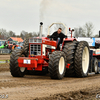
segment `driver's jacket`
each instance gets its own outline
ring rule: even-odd
[[[57,41],[58,39],[59,37],[60,39],[60,43],[62,43],[63,39],[63,38],[67,38],[67,36],[62,33],[58,34],[57,31],[53,33],[49,38],[53,38],[53,40]]]

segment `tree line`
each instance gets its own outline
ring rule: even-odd
[[[0,29],[0,39],[5,40],[11,37],[21,37],[23,39],[30,37],[35,37],[39,36],[39,33],[37,32],[29,32],[23,31],[19,34],[21,35],[16,35],[15,32],[11,31],[7,32],[6,29]]]
[[[93,34],[94,30],[94,26],[93,23],[89,22],[86,23],[82,26],[80,26],[73,29],[75,30],[73,35],[76,37],[99,37],[99,34]],[[6,29],[0,29],[0,39],[4,39],[5,40],[9,38],[10,37],[21,37],[23,39],[30,37],[35,37],[39,36],[39,32],[29,32],[23,31],[19,34],[21,35],[16,35],[15,32],[11,31],[7,32]],[[55,27],[56,31],[59,27],[61,27],[63,31],[63,33],[65,29],[66,28],[61,25],[58,25],[58,23]],[[44,34],[43,36],[45,36]]]
[[[75,30],[74,35],[76,37],[99,37],[99,32],[98,34],[94,34],[94,26],[92,22],[88,22],[86,23],[82,26],[77,27],[73,30]]]

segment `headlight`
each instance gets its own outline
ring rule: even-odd
[[[41,55],[41,52],[38,52],[37,55]]]

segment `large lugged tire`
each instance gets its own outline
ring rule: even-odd
[[[74,66],[75,70],[75,73],[77,77],[86,77],[88,75],[89,65],[89,57],[90,59],[89,50],[89,46],[87,42],[86,41],[83,41],[79,42],[79,43],[76,50],[75,55],[75,68]]]
[[[92,62],[92,68],[93,70],[92,71],[96,73],[94,74],[99,74],[99,70],[98,63],[98,59],[95,57],[93,57]]]
[[[66,60],[65,53],[61,51],[54,51],[50,56],[49,63],[48,70],[50,74],[50,77],[53,79],[62,79],[64,77],[66,69],[65,58]]]
[[[18,57],[25,56],[24,51],[23,53],[22,49],[15,49],[12,53],[10,57],[10,71],[12,76],[15,77],[23,77],[25,74],[27,70],[28,69],[21,67],[21,69],[18,65]]]
[[[27,38],[24,43],[22,49],[25,54],[27,54],[28,57],[29,45],[29,39]]]
[[[26,38],[22,48],[23,51],[28,57],[29,53],[29,38]],[[34,73],[34,71],[30,71],[28,69],[26,74],[29,75],[33,75]]]
[[[65,77],[66,76],[75,76],[74,65],[75,54],[76,48],[78,44],[78,42],[76,41],[72,41],[74,42],[69,42],[64,45],[63,51],[66,55],[66,65],[67,63],[70,64],[70,68],[68,69],[66,69]]]

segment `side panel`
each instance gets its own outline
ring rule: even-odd
[[[93,46],[91,47],[95,46],[95,38],[89,38],[83,37],[79,37],[78,36],[77,41],[84,41],[88,42],[89,46]]]
[[[75,38],[67,38],[63,41],[65,42],[66,41],[73,41],[77,39]]]
[[[42,46],[43,50],[43,54],[45,57],[46,53],[46,48],[53,49],[55,50],[57,48],[54,46],[43,44],[43,48]]]
[[[42,40],[42,43],[48,45],[55,46],[56,48],[57,42],[55,41],[51,41],[50,39],[48,40]]]

